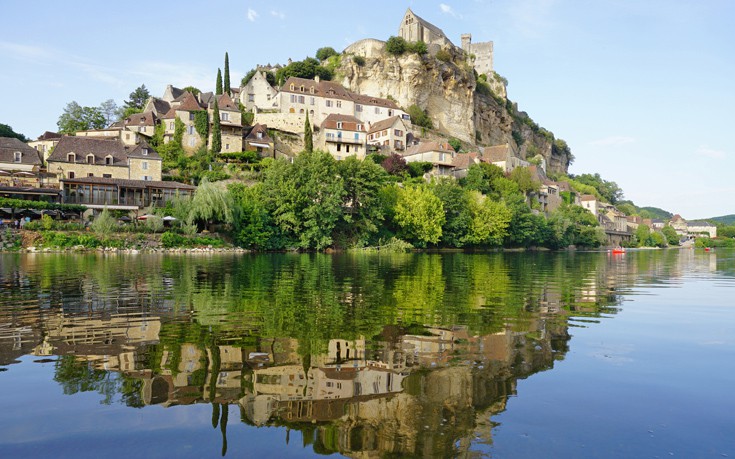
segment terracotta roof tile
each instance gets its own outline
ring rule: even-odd
[[[0,163],[9,163],[31,165],[41,165],[42,162],[38,151],[16,138],[0,137]],[[20,163],[15,163],[15,152],[21,152],[21,159]]]

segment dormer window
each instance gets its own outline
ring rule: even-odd
[[[14,162],[16,163],[20,163],[22,159],[22,154],[20,151],[16,151],[15,153],[14,151]]]
[[[343,123],[341,122],[337,122],[337,129],[342,129],[343,127]]]
[[[94,156],[93,154],[89,154],[86,156],[86,160],[87,164],[94,164],[95,160]]]
[[[302,84],[300,87],[300,92],[304,92],[304,87]]]
[[[258,139],[262,139],[263,137],[263,132],[257,132],[256,136]]]
[[[105,165],[112,165],[113,163],[113,157],[110,155],[109,155],[105,157]]]
[[[290,86],[290,90],[293,91],[295,89],[295,85],[292,83]]]
[[[310,93],[312,94],[316,93],[315,92],[313,85],[311,88],[310,86]]]
[[[74,163],[76,162],[76,157],[75,153],[70,153],[68,154],[67,155],[67,162]]]
[[[362,129],[362,125],[358,124],[356,126],[356,130],[359,131],[363,130]]]
[[[148,154],[148,150],[147,148],[143,148],[142,151],[142,155],[147,156]]]

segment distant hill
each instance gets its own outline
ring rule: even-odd
[[[646,218],[666,220],[670,220],[673,216],[673,214],[665,210],[655,207],[640,207],[640,215]]]
[[[713,222],[717,224],[730,225],[734,225],[735,223],[735,214],[731,214],[729,215],[709,218],[705,220]]]

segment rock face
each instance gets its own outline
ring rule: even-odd
[[[487,83],[479,82],[461,50],[446,48],[441,51],[441,60],[430,53],[422,56],[407,52],[400,56],[390,55],[384,51],[384,42],[371,39],[359,41],[345,49],[341,65],[336,69],[335,80],[355,92],[375,96],[394,99],[404,110],[414,104],[425,110],[431,118],[437,134],[457,138],[468,144],[478,147],[509,143],[516,155],[522,159],[530,159],[540,154],[546,161],[548,172],[566,173],[572,156],[567,149],[553,148],[554,142],[553,134],[535,125],[527,116],[507,101],[504,82],[491,75],[487,77]],[[359,65],[351,56],[363,57]],[[478,91],[478,84],[484,86],[482,91]]]

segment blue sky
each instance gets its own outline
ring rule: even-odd
[[[31,138],[57,128],[56,122],[66,103],[74,100],[83,105],[98,105],[110,97],[120,104],[141,83],[155,95],[161,95],[167,83],[213,90],[217,68],[223,66],[224,52],[228,50],[233,83],[256,64],[281,63],[314,55],[317,48],[330,45],[339,51],[356,40],[369,37],[383,39],[395,34],[406,7],[441,28],[456,45],[462,33],[472,33],[473,41],[495,41],[495,70],[509,80],[508,95],[539,124],[568,142],[576,158],[570,173],[596,172],[622,186],[626,197],[640,206],[657,206],[691,219],[735,213],[732,197],[735,193],[735,142],[731,133],[735,124],[735,2],[728,0],[592,0],[512,0],[323,2],[277,1],[192,1],[120,2],[3,0],[3,27],[0,32],[0,84],[6,91],[6,103],[0,106],[0,121]]]

